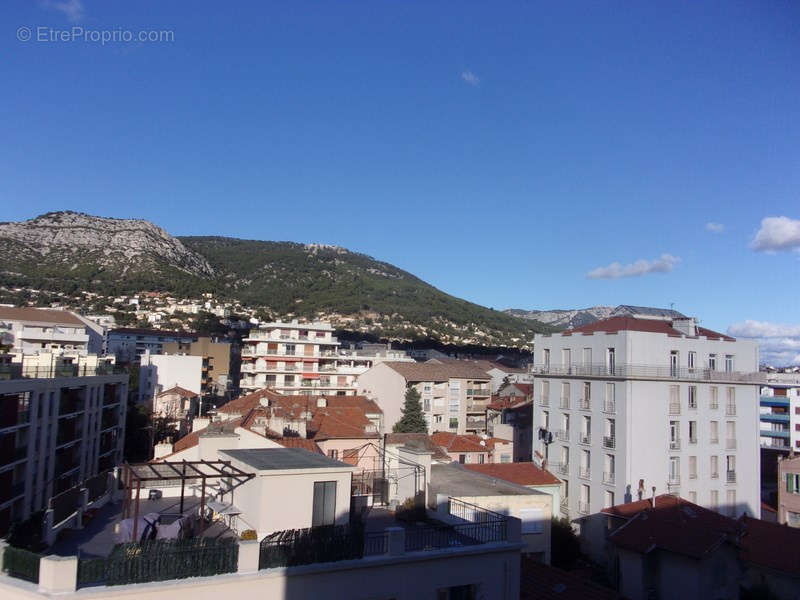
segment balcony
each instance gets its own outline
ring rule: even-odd
[[[667,364],[663,365],[617,364],[611,367],[605,364],[579,365],[551,365],[544,364],[533,366],[531,370],[532,375],[564,377],[578,377],[585,378],[590,377],[624,379],[680,380],[710,382],[755,383],[766,383],[766,374],[758,372],[718,371],[714,369],[694,368],[674,368]]]
[[[585,432],[580,435],[579,439],[579,443],[585,445],[590,445],[591,443],[591,433]]]
[[[582,410],[591,410],[591,405],[590,400],[583,398],[582,397],[579,401],[579,409]]]
[[[613,472],[604,472],[603,475],[603,482],[604,484],[613,485],[615,484],[615,473]]]
[[[581,514],[589,514],[590,509],[589,502],[587,501],[579,501],[578,505],[578,509]]]
[[[718,444],[719,442],[719,437],[717,436],[715,436],[710,438],[710,444]]]
[[[541,397],[540,400],[540,405],[543,406],[548,407],[550,406],[550,402],[549,397]]]
[[[678,494],[680,491],[680,476],[671,476],[668,481],[667,486],[668,493],[673,494]]]
[[[590,468],[588,467],[580,467],[578,471],[578,476],[583,479],[590,479]]]
[[[28,448],[26,444],[25,446],[14,447],[7,453],[4,449],[0,457],[0,467],[4,467],[14,463],[18,462],[27,458],[27,452]]]
[[[491,390],[488,388],[472,388],[467,390],[467,396],[478,396],[485,397],[491,395]]]
[[[669,448],[671,451],[675,451],[680,450],[681,446],[681,444],[680,439],[674,439],[669,441]]]
[[[735,439],[726,439],[726,449],[731,450],[735,450],[737,447],[737,440]]]
[[[615,414],[616,412],[616,405],[614,401],[605,401],[603,405],[603,412],[606,413],[611,414]]]
[[[569,398],[567,397],[562,397],[560,400],[560,408],[566,410],[570,409],[570,405]]]
[[[561,474],[564,475],[568,475],[569,473],[569,464],[570,463],[567,462],[563,463],[559,463],[555,465],[556,471]]]
[[[673,403],[671,402],[669,406],[669,414],[672,415],[680,415],[681,413],[681,407],[680,403]]]
[[[468,401],[466,404],[466,413],[484,413],[488,406],[488,402],[484,401],[472,402]]]
[[[559,430],[555,432],[556,434],[556,438],[561,441],[568,442],[569,440],[569,431],[567,430]]]
[[[603,448],[614,450],[615,448],[615,437],[613,436],[604,436],[602,446],[603,444]]]
[[[690,436],[689,439],[689,443],[690,445],[697,444],[697,437],[695,436]]]
[[[719,477],[719,473],[716,471],[712,471],[710,476],[712,480],[713,479],[718,479]]]
[[[736,483],[737,480],[735,471],[727,471],[726,474],[726,481],[728,484],[732,484]]]
[[[726,407],[726,412],[725,414],[729,416],[736,416],[736,405],[734,404],[727,404]]]
[[[565,496],[560,502],[560,511],[563,515],[568,516],[569,514],[569,499]]]

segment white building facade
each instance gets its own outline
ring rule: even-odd
[[[140,359],[139,384],[139,402],[152,401],[160,392],[176,387],[182,388],[201,396],[203,371],[203,357],[187,355],[153,355],[147,352]]]
[[[541,434],[534,436],[534,450],[547,455],[549,468],[564,482],[562,512],[574,519],[620,503],[664,493],[678,494],[692,502],[730,514],[760,515],[759,410],[758,346],[754,342],[737,340],[697,326],[694,319],[652,319],[617,317],[562,333],[536,336],[534,428]]]

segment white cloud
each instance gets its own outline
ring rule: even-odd
[[[618,262],[614,262],[607,266],[595,268],[587,274],[587,278],[592,279],[615,279],[627,277],[634,277],[641,276],[652,273],[667,273],[672,271],[674,267],[681,259],[664,252],[658,259],[652,260],[641,259],[629,264],[623,265]]]
[[[461,79],[471,86],[475,86],[479,85],[480,81],[479,77],[469,70],[466,70],[461,73]]]
[[[722,233],[725,229],[725,225],[720,223],[712,222],[708,222],[705,226],[706,230],[713,233]]]
[[[783,216],[778,217],[767,217],[762,220],[760,228],[749,246],[756,251],[765,251],[769,252],[783,250],[800,250],[800,221]]]
[[[754,320],[747,320],[732,325],[727,329],[730,336],[753,339],[759,342],[762,362],[775,366],[800,365],[800,325],[781,324]]]
[[[64,14],[70,21],[75,22],[82,20],[84,13],[84,7],[81,0],[46,0],[43,4],[45,8],[52,8]]]

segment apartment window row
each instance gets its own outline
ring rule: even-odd
[[[675,420],[671,420],[669,426],[669,434],[670,448],[678,451],[681,447],[681,440],[680,431],[681,425],[680,421]],[[727,421],[725,424],[726,428],[725,447],[730,450],[734,450],[737,448],[736,427],[736,421]],[[692,445],[698,443],[698,421],[691,420],[687,422],[688,444]],[[712,419],[709,423],[709,443],[714,444],[719,444],[719,422]]]
[[[669,392],[669,410],[670,414],[681,414],[682,409],[681,386],[677,385],[671,385]],[[736,387],[726,387],[726,399],[725,410],[728,415],[736,415]],[[688,386],[687,393],[687,409],[691,411],[698,409],[699,400],[697,386]],[[710,386],[708,396],[708,409],[715,410],[719,409],[719,388],[716,386]]]
[[[723,367],[725,372],[734,372],[734,366],[735,356],[731,354],[727,354],[720,356],[715,353],[709,353],[706,357],[706,366],[709,371],[717,371],[719,366]],[[688,351],[686,354],[686,367],[690,372],[694,372],[700,365],[696,351]],[[670,367],[673,375],[677,375],[681,366],[680,353],[677,349],[670,352]]]
[[[612,413],[616,412],[615,383],[607,383],[604,385],[605,391],[604,396],[602,399],[602,411]],[[578,407],[583,410],[592,410],[592,382],[583,382],[580,387],[581,392],[578,403]],[[568,409],[572,408],[572,397],[571,399],[572,387],[570,382],[561,382],[559,404],[560,408],[564,409]],[[550,406],[552,401],[551,394],[551,382],[544,379],[541,383],[539,404],[543,406]]]

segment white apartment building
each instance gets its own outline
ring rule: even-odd
[[[13,341],[13,351],[25,354],[32,354],[43,352],[62,354],[86,355],[88,352],[89,336],[86,330],[86,324],[70,311],[22,307],[0,306],[0,331],[5,333],[5,338]]]
[[[32,512],[46,508],[50,498],[101,472],[112,468],[122,461],[128,378],[126,372],[97,376],[34,378],[14,378],[0,381],[0,537],[4,535],[12,521],[26,519]]]
[[[111,329],[107,334],[107,350],[108,354],[114,355],[119,362],[132,362],[136,360],[146,352],[153,354],[161,354],[165,343],[173,342],[187,344],[197,340],[197,335],[190,332],[184,332],[152,329],[130,328],[122,328]]]
[[[147,350],[140,358],[139,383],[139,402],[148,402],[154,400],[156,395],[166,390],[176,387],[180,387],[199,396],[202,392],[203,364],[203,356],[150,354]]]
[[[339,342],[333,335],[333,329],[328,322],[303,323],[293,319],[290,323],[278,322],[269,323],[251,332],[243,341],[240,387],[247,392],[268,387],[285,394],[334,395],[352,395],[356,393],[357,378],[374,364],[383,361],[414,361],[401,351],[388,348],[384,345],[373,345],[360,349],[342,349]]]
[[[758,345],[753,341],[739,340],[699,327],[694,319],[614,317],[559,334],[535,335],[535,388],[534,427],[538,430],[533,449],[548,456],[548,468],[564,482],[562,513],[574,519],[613,505],[665,493],[679,494],[692,502],[726,513],[760,515],[760,474],[758,421],[759,401]]]
[[[420,394],[424,416],[430,432],[442,431],[460,434],[473,433],[482,433],[486,431],[486,412],[491,396],[490,375],[472,361],[446,360],[440,361],[435,359],[424,363],[386,361],[375,365],[358,378],[358,393],[372,398],[384,412],[386,431],[390,430],[401,417],[407,388],[413,385]]]

